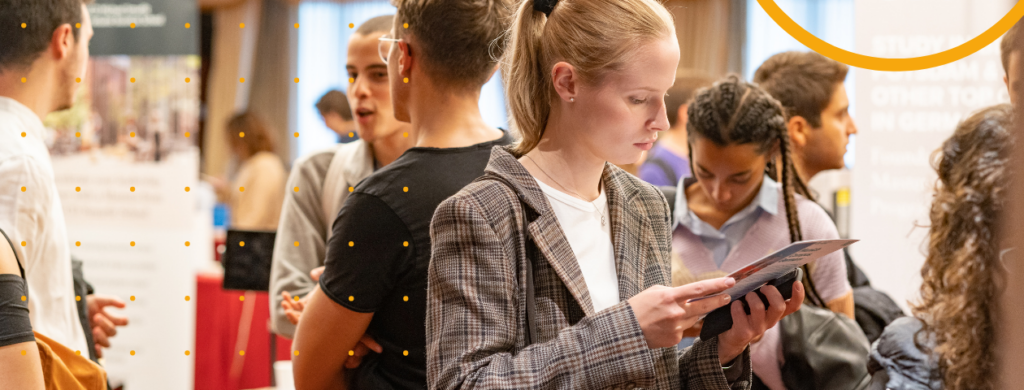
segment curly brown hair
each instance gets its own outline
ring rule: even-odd
[[[931,351],[938,356],[938,373],[942,378],[946,389],[995,389],[995,369],[994,322],[1000,274],[1000,247],[998,238],[999,216],[1002,212],[1009,178],[1008,157],[1013,143],[1009,132],[1012,110],[1009,105],[1000,105],[981,110],[960,123],[955,132],[936,153],[935,168],[938,174],[930,215],[931,222],[929,251],[922,270],[921,301],[912,305],[913,312],[924,324],[920,335],[935,336],[936,347]]]

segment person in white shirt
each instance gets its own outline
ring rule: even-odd
[[[24,261],[28,289],[29,317],[35,330],[72,349],[88,354],[89,343],[80,320],[73,283],[71,254],[60,197],[57,190],[48,149],[44,143],[44,128],[42,120],[48,113],[70,108],[81,78],[86,77],[86,66],[89,55],[88,44],[93,32],[84,0],[67,0],[43,2],[0,0],[0,48],[0,227],[12,237],[18,257]],[[98,346],[109,346],[108,338],[117,334],[116,326],[127,325],[127,319],[105,313],[103,307],[112,305],[123,308],[124,303],[117,298],[94,295],[87,295],[90,330]]]

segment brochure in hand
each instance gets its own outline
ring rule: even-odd
[[[844,248],[859,240],[834,239],[832,240],[810,240],[793,243],[728,275],[736,280],[736,284],[725,291],[689,300],[689,302],[695,302],[725,294],[729,294],[733,302],[769,282],[783,276],[797,268],[809,263],[823,256]]]

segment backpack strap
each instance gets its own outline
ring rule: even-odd
[[[342,194],[348,191],[348,187],[356,185],[361,179],[373,171],[373,158],[369,144],[362,140],[358,140],[338,146],[331,160],[325,177],[321,194],[321,204],[327,230],[327,235],[330,236],[334,221],[343,205]]]
[[[20,274],[23,279],[25,279],[25,272],[17,253],[14,249],[15,247],[13,243],[7,234],[0,228],[0,235],[3,235],[6,241],[11,248],[14,255],[19,268]]]

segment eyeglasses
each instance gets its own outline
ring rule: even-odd
[[[389,34],[385,34],[379,38],[378,47],[378,53],[383,62],[386,64],[388,63],[388,56],[392,48],[393,44],[403,40],[394,38]]]

